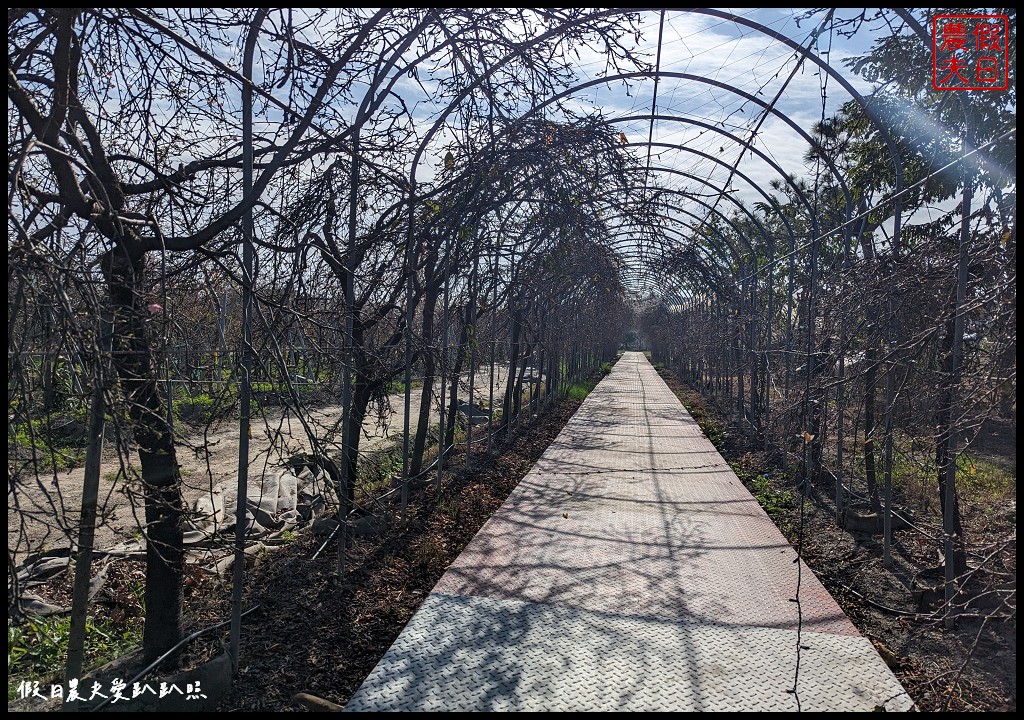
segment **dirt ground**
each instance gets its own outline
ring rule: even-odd
[[[12,562],[18,564],[28,555],[71,546],[70,538],[77,540],[78,513],[81,506],[84,469],[80,467],[67,471],[52,471],[44,462],[34,478],[24,467],[14,491],[8,493],[8,547]],[[208,429],[179,425],[178,455],[186,507],[191,507],[201,496],[209,496],[218,483],[234,484],[238,471],[239,434],[237,418],[215,421]],[[304,422],[321,441],[338,428],[343,408],[337,404],[326,404],[304,410],[301,418],[282,407],[268,407],[252,421],[249,474],[251,480],[280,465],[287,456],[311,450]],[[95,549],[106,549],[139,535],[144,513],[132,463],[138,461],[131,449],[119,451],[117,442],[106,440],[100,474],[100,522],[96,531]],[[402,436],[404,421],[404,394],[390,395],[385,405],[369,414],[364,423],[361,451],[367,452],[380,448]],[[490,368],[481,367],[474,381],[474,398],[486,400]],[[504,394],[507,369],[495,366],[494,399],[498,407]],[[411,397],[411,415],[418,416],[420,401],[419,387],[414,387]],[[326,450],[338,452],[337,442],[326,442]],[[463,394],[468,390],[468,374],[462,381]],[[430,420],[437,422],[436,406]]]

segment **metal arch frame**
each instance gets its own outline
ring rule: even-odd
[[[722,268],[722,264],[713,252],[709,252],[709,248],[701,244],[693,242],[691,238],[690,247],[699,249],[706,258],[716,261],[708,264],[709,268],[713,266]],[[709,209],[731,227],[735,233],[749,243],[742,230],[736,227],[728,217],[716,209],[711,208],[705,203],[700,203]],[[681,207],[671,206],[665,203],[670,209],[688,216],[694,219],[698,225],[706,223],[707,216],[702,217]],[[663,231],[670,232],[681,240],[686,239],[682,232],[674,227],[664,227]],[[662,192],[681,195],[689,199],[699,202],[681,190],[666,190]],[[726,238],[720,237],[739,260],[740,255]],[[612,236],[613,238],[626,234],[627,230],[624,226],[620,232]],[[678,225],[677,219],[666,216],[662,217]],[[716,294],[724,294],[724,290],[716,287]],[[696,232],[694,226],[684,226],[690,230]],[[659,243],[664,247],[665,243]],[[714,251],[721,248],[713,248]],[[684,247],[681,242],[680,247]]]
[[[675,195],[679,195],[695,201],[725,221],[745,244],[751,250],[751,244],[745,233],[741,230],[725,215],[721,212],[700,200],[691,197],[684,191],[672,188],[663,188],[663,191]],[[761,232],[770,248],[774,246],[773,239],[766,232],[757,219],[741,203],[730,197],[731,200],[746,213],[754,224]],[[656,166],[651,169],[658,171],[665,171],[678,174],[682,174],[703,183],[716,190],[720,189],[707,181],[671,168],[661,168]],[[681,212],[691,217],[700,224],[706,223],[707,217],[702,218],[684,209],[665,203],[667,207],[676,212]],[[722,238],[732,252],[737,261],[741,254],[732,245],[727,238]],[[747,182],[756,189],[770,201],[772,201],[757,186],[744,175],[740,173],[742,179]],[[613,247],[620,256],[627,257],[627,254],[622,252],[621,247],[621,243],[613,243]],[[524,202],[530,202],[530,198],[519,198],[516,202],[521,205]],[[708,268],[715,266],[720,266],[720,260],[712,263],[708,264]],[[704,246],[696,243],[693,247],[704,250]],[[715,294],[720,294],[722,289],[716,286]],[[622,235],[627,232],[624,228],[618,235]],[[672,228],[673,234],[682,234]],[[787,221],[786,225],[790,230],[792,236],[792,230]],[[715,255],[710,255],[708,259],[712,259]],[[710,159],[720,162],[715,157]],[[675,146],[665,145],[669,148]],[[777,205],[771,203],[776,209]],[[705,283],[709,278],[704,278]]]
[[[774,209],[788,230],[791,240],[795,246],[795,233],[789,220],[782,212],[775,198],[766,193],[760,186],[739,170],[732,171],[764,198],[769,206]],[[640,141],[626,144],[622,147],[661,147],[693,153],[722,166],[729,165],[720,159],[698,150],[668,143]],[[817,232],[817,218],[802,192],[776,164],[772,163],[774,169],[780,172],[799,195],[800,199],[808,210],[813,228]],[[684,173],[675,169],[649,165],[649,170],[655,170],[678,174],[683,174],[692,179],[696,179],[720,194],[728,196],[722,189],[710,182]],[[733,202],[737,203],[751,218],[762,232],[771,251],[774,252],[774,239],[764,229],[753,215],[747,211],[741,203],[730,197]],[[610,120],[610,124],[635,118]],[[672,191],[672,188],[662,187],[660,191]],[[748,250],[753,250],[748,241]]]
[[[778,117],[806,140],[811,147],[821,149],[817,142],[810,137],[784,113],[741,90],[733,86],[708,79],[683,73],[659,72],[625,73],[579,84],[546,100],[526,113],[519,121],[533,114],[556,101],[588,87],[607,83],[613,80],[655,76],[656,80],[666,76],[706,83],[737,94]],[[742,19],[713,12],[707,14],[734,20],[763,32],[795,49],[821,67],[832,77],[836,79],[865,110],[869,118],[886,141],[895,170],[897,193],[902,184],[902,168],[887,129],[861,95],[838,73],[814,54],[781,35],[759,25]],[[847,258],[850,252],[849,229],[849,219],[852,208],[850,193],[843,180],[844,176],[838,170],[827,154],[822,153],[822,158],[840,183],[846,200],[847,221],[843,226],[843,234]],[[900,211],[898,202],[894,201],[894,237],[899,237]],[[816,263],[817,241],[824,236],[819,234],[812,242],[812,263]],[[808,323],[809,334],[814,324]],[[743,143],[746,147],[750,148],[750,143]],[[810,217],[817,219],[813,211]],[[790,333],[786,333],[788,344]]]
[[[736,168],[732,168],[732,176],[738,176],[752,187],[765,198],[785,225],[789,233],[791,252],[796,248],[796,240],[794,231],[791,224],[774,199],[766,194],[761,187]],[[792,330],[791,323],[791,315],[793,274],[791,268],[789,276],[789,299],[790,307],[787,313],[786,336],[787,350],[790,350]],[[774,242],[770,235],[766,234],[758,222],[758,227],[765,236],[769,249],[769,264],[774,262],[775,249]],[[689,151],[718,164],[727,165],[723,161],[700,151],[684,147],[678,149]],[[748,277],[754,280],[753,293],[756,287],[756,268],[757,262],[756,253],[752,253],[753,257],[752,270]],[[768,278],[769,302],[767,309],[768,317],[772,315],[772,291],[771,274]],[[675,146],[663,143],[640,142],[631,144],[674,148]],[[754,352],[754,322],[752,319],[751,332],[751,352]],[[815,214],[811,212],[810,217],[815,233],[818,231]],[[768,328],[768,343],[771,347],[771,328],[769,323]],[[788,388],[789,364],[788,366],[789,355],[787,351],[787,380],[786,385]],[[801,199],[805,201],[801,192]]]
[[[840,83],[854,99],[860,103],[886,139],[892,153],[891,140],[884,125],[871,110],[870,106],[858,92],[835,70],[811,51],[787,37],[758,23],[730,14],[708,9],[689,9],[684,11],[708,15],[740,24],[766,35],[792,48],[823,69]],[[606,84],[612,80],[652,76],[657,80],[664,76],[705,82],[740,95],[770,111],[797,131],[813,148],[817,144],[799,129],[786,115],[733,86],[693,75],[656,70],[652,72],[622,74],[577,85],[551,97],[530,109],[527,113],[517,119],[517,123],[562,98],[596,84]],[[513,59],[516,53],[510,53],[489,67],[460,93],[434,123],[420,144],[413,159],[410,174],[410,208],[415,194],[415,173],[423,152],[442,124],[458,105],[494,73]],[[386,74],[378,74],[379,82],[372,83],[357,114],[357,122],[366,119],[369,114],[366,109],[368,99],[386,78]],[[526,47],[534,45],[561,34],[569,26],[562,23],[528,43]],[[842,175],[829,160],[829,167],[840,181],[849,207],[850,197]],[[749,143],[741,141],[727,133],[723,133],[757,154],[763,159],[768,159]],[[611,16],[621,11],[615,10],[589,14],[588,20]],[[658,119],[666,116],[652,114],[647,116],[633,116],[637,119]],[[806,197],[793,185],[806,207]],[[454,40],[449,36],[443,45],[454,44]],[[772,240],[757,223],[769,244]],[[419,27],[424,27],[431,23],[424,18]],[[790,178],[783,172],[779,172],[788,182]],[[897,184],[901,177],[901,172],[897,170]],[[894,160],[898,167],[898,158],[893,152]],[[812,222],[816,222],[816,217],[811,212]],[[422,62],[424,58],[418,58],[416,64]],[[701,126],[705,125],[696,121],[690,121]],[[392,66],[398,57],[393,56]],[[782,170],[772,163],[777,171]]]
[[[881,118],[875,113],[870,104],[842,74],[812,51],[788,37],[757,22],[731,14],[705,8],[688,8],[679,11],[706,15],[734,22],[759,32],[791,48],[823,70],[846,90],[849,95],[861,105],[886,142],[894,165],[898,191],[902,186],[902,169],[893,140]],[[778,117],[795,130],[814,148],[818,145],[784,113],[735,86],[708,78],[670,71],[654,70],[634,73],[622,73],[580,83],[550,97],[531,108],[517,119],[513,126],[530,117],[551,104],[592,86],[609,84],[614,81],[652,77],[658,80],[665,77],[702,82],[736,94]],[[487,69],[457,95],[425,134],[412,160],[411,185],[415,186],[415,172],[424,151],[442,124],[458,105],[495,72],[509,62],[518,53],[510,53]],[[541,43],[558,35],[563,25],[552,29],[521,45],[519,51]],[[628,12],[617,10],[592,13],[586,19],[597,19]],[[829,160],[828,166],[838,178],[842,176]],[[500,138],[504,133],[500,131],[494,139]],[[653,117],[647,114],[644,119]]]
[[[773,246],[773,241],[758,219],[740,202],[709,181],[681,170],[652,165],[649,170],[681,176],[695,181],[726,197],[738,207],[751,221],[759,231],[769,246]],[[732,226],[737,235],[745,243],[747,252],[753,254],[753,246],[745,234],[733,225],[731,221],[721,212],[699,199],[690,195],[681,189],[663,187],[658,190],[671,194],[683,196],[709,210],[709,214],[713,212]],[[726,243],[738,262],[742,256],[727,239]],[[596,177],[597,181],[604,175]],[[748,178],[744,177],[750,183]],[[677,210],[674,206],[672,209]]]
[[[640,291],[642,286],[646,286],[654,282],[658,283],[669,292],[677,291],[682,274],[667,268],[653,268],[646,266],[642,273],[636,272],[631,275],[632,291]],[[707,261],[707,250],[695,243],[685,249],[693,251],[694,260],[698,264],[694,269],[700,276],[699,282],[709,285],[710,290],[717,295],[724,295],[725,293],[719,282],[725,278],[717,276],[712,269],[718,265]],[[627,261],[642,260],[642,256],[633,247],[624,247],[629,231],[625,229],[611,237],[610,241],[615,251]],[[673,228],[665,230],[675,238],[682,242],[686,237],[682,231]],[[694,215],[696,221],[701,219]]]
[[[755,400],[759,392],[757,384],[758,378],[757,360],[758,356],[756,348],[757,323],[753,310],[756,292],[756,274],[752,272],[746,276],[746,280],[753,280],[754,284],[749,288],[750,294],[749,305],[750,309],[749,334],[750,369],[750,422],[757,427],[759,412]],[[747,245],[751,252],[752,266],[756,266],[756,254],[743,233],[727,218],[718,211],[701,200],[690,197],[690,199],[716,213],[726,221]],[[726,193],[726,197],[738,205],[752,220],[765,238],[770,250],[773,250],[773,244],[763,227],[743,205]],[[741,314],[746,301],[747,287],[741,287],[740,293],[731,301],[736,303],[736,311]],[[740,411],[744,413],[743,398],[742,365],[740,365],[740,392],[738,397]],[[678,170],[656,167],[650,167],[657,172],[668,172],[689,177],[693,176]],[[769,292],[768,299],[768,314],[771,314],[773,293]],[[787,346],[791,331],[787,321]],[[770,324],[769,327],[769,347],[771,342]],[[677,211],[687,212],[677,208]],[[705,224],[706,219],[700,222]],[[769,291],[771,286],[769,278]]]
[[[510,53],[486,69],[456,96],[430,127],[413,156],[409,174],[408,203],[408,221],[406,251],[407,287],[407,333],[411,331],[413,316],[410,266],[415,224],[416,172],[424,151],[439,129],[456,107],[499,69],[510,62],[517,53]],[[897,190],[902,186],[902,168],[887,129],[863,98],[842,75],[812,52],[789,38],[757,23],[730,14],[708,9],[695,9],[689,11],[721,18],[749,27],[790,47],[823,69],[841,85],[863,108],[887,143],[895,168]],[[521,116],[514,125],[535,114],[552,103],[593,85],[606,84],[614,80],[653,76],[658,80],[669,77],[707,83],[737,94],[777,116],[806,139],[811,147],[818,147],[816,143],[784,114],[733,86],[684,73],[665,72],[658,69],[653,72],[627,73],[579,84],[540,103]],[[518,49],[529,48],[559,34],[562,25],[538,36]],[[899,237],[900,210],[897,202],[894,235]],[[589,18],[608,17],[618,10],[592,14]],[[409,417],[409,392],[406,396],[406,424]],[[831,161],[824,156],[835,175],[840,177]],[[407,360],[411,349],[411,335],[407,340]],[[406,375],[408,388],[411,370],[407,362]],[[404,433],[408,443],[408,426]],[[407,465],[408,448],[404,453]],[[490,139],[493,146],[498,137]],[[403,501],[405,495],[403,483]]]
[[[742,239],[748,250],[751,250],[751,244],[745,233],[733,224],[731,220],[722,212],[695,198],[691,198],[685,191],[674,188],[662,188],[661,191],[673,195],[679,195],[694,200],[715,214],[732,227],[738,237]],[[759,223],[759,221],[735,199],[730,198],[749,216],[751,220],[759,229],[765,237],[766,243],[771,244],[773,240]],[[527,197],[518,197],[499,204],[496,208],[514,204],[517,208],[524,204],[539,202],[539,200]],[[683,212],[699,222],[704,222],[707,218],[702,218],[678,207],[665,203],[668,208],[674,211]],[[722,238],[734,256],[733,260],[739,260],[741,254],[727,238]],[[669,168],[662,168],[655,166],[652,170],[686,174],[681,171]],[[717,187],[705,180],[692,176],[688,176],[718,191]],[[536,243],[532,248],[527,248],[526,253],[537,249]],[[668,220],[673,220],[668,216],[664,216]],[[503,226],[508,218],[502,221]]]
[[[725,222],[746,243],[750,243],[741,229],[735,226],[731,219],[716,209],[699,200],[692,198],[684,192],[679,190],[668,190],[669,193],[682,195],[701,204]],[[708,248],[698,243],[691,243],[691,247],[698,248],[705,257],[716,260],[712,263],[708,263],[708,267],[723,267],[720,259],[715,257],[714,252],[709,252]],[[702,217],[680,207],[668,206],[670,209],[688,216],[694,219],[698,226],[707,222],[707,215]],[[718,236],[718,239],[723,241],[732,252],[738,263],[742,256],[736,250],[728,239],[723,236]],[[667,227],[662,230],[679,236],[680,240],[686,239],[683,232],[672,227]],[[723,288],[719,285],[715,290],[716,295],[727,296]],[[623,226],[621,231],[615,235],[611,236],[613,239],[627,233],[627,229]],[[621,241],[614,246],[617,252],[621,252]],[[676,218],[664,216],[666,220],[676,223]],[[695,232],[695,228],[690,225],[689,229]],[[721,250],[716,247],[711,250]]]
[[[773,208],[785,225],[789,232],[791,241],[790,245],[791,249],[795,248],[795,235],[792,226],[789,222],[788,218],[782,213],[776,201],[762,190],[761,187],[752,181],[744,174],[734,168],[733,175],[738,175],[759,193],[763,197],[768,201],[768,206]],[[755,152],[779,173],[792,188],[808,210],[811,223],[815,232],[818,231],[816,216],[799,187],[795,185],[790,177],[785,173],[772,161],[755,148],[748,145],[748,147]],[[692,152],[721,165],[727,165],[723,161],[699,151],[694,150],[690,148],[663,143],[638,142],[636,143],[628,143],[629,146],[642,146],[646,145],[653,146],[666,147],[672,149],[680,149]],[[850,196],[842,175],[838,173],[837,178],[844,192],[844,195],[847,200],[849,209]],[[770,254],[774,255],[774,239],[769,235],[765,233],[765,238],[768,245]],[[787,316],[787,347],[790,342],[791,329],[789,327],[789,322]],[[626,121],[628,119],[619,118],[609,121],[609,124]],[[735,137],[728,132],[722,131],[722,133],[735,140]],[[733,227],[741,238],[746,237],[733,226]],[[689,120],[684,118],[673,118],[684,122]],[[685,192],[676,191],[672,191],[677,193],[686,196]],[[758,222],[758,227],[764,234],[764,230]],[[701,219],[689,213],[687,213],[699,221]],[[792,302],[792,288],[790,291],[790,302]],[[616,251],[625,256],[618,247]],[[711,126],[706,126],[717,131],[718,129]],[[790,280],[792,285],[792,273],[790,273]],[[704,124],[697,122],[698,125],[704,126]],[[679,208],[674,208],[677,212]],[[750,245],[749,240],[746,245]],[[773,258],[769,258],[770,263]],[[756,218],[753,222],[757,223]],[[632,257],[631,253],[628,257]]]
[[[734,169],[733,173],[748,184],[766,200],[769,206],[774,209],[789,232],[790,238],[795,240],[795,233],[789,221],[782,212],[781,208],[773,197],[767,194],[759,185],[755,183],[746,175],[740,171]],[[722,166],[728,165],[723,161],[702,151],[682,146],[677,146],[667,143],[654,142],[628,143],[625,147],[644,145],[651,147],[664,147],[692,153]],[[775,251],[774,239],[766,233],[766,240],[772,253]],[[723,197],[729,194],[722,192]]]
[[[615,237],[627,234],[628,229],[623,226],[616,235],[610,237],[610,247],[623,258],[632,255],[623,251],[621,243],[615,241]],[[518,248],[517,252],[526,253],[536,252],[539,248],[539,240],[529,243],[513,242]],[[674,211],[681,212],[691,217],[699,223],[707,220],[685,209],[673,207],[666,203],[664,203]],[[715,213],[731,226],[738,235],[743,236],[743,232],[732,224],[729,218],[715,209]],[[672,226],[664,229],[682,239],[683,233]],[[517,207],[523,204],[533,202],[530,198],[517,198],[514,202]],[[692,246],[701,254],[707,253],[707,249],[699,243]],[[714,267],[721,267],[721,263],[717,261],[705,263],[708,270]],[[675,189],[666,189],[667,193],[685,195],[685,192]],[[502,227],[506,224],[511,218],[505,218],[500,221]],[[716,293],[722,292],[716,282]],[[711,278],[704,278],[704,282],[710,282]],[[714,258],[713,254],[707,256],[709,260]],[[735,254],[735,248],[731,248]]]
[[[758,230],[768,245],[773,245],[769,234],[761,223],[745,205],[707,180],[681,170],[651,165],[651,171],[659,172],[688,178],[702,184],[719,193],[734,204],[743,213],[748,217]],[[741,233],[733,226],[741,240],[746,244],[746,251],[754,258],[754,248],[750,241],[745,234]],[[716,210],[700,199],[689,195],[685,195],[689,200],[715,212],[724,219],[725,215]],[[740,253],[736,253],[738,261],[741,257]],[[664,192],[668,188],[662,188]]]
[[[735,94],[769,112],[781,120],[812,148],[821,151],[823,160],[836,178],[843,178],[843,175],[817,142],[793,120],[786,114],[757,97],[729,84],[700,76],[672,71],[659,71],[659,77],[671,77],[676,79],[706,84]],[[516,121],[519,122],[547,106],[582,90],[620,80],[624,81],[650,77],[653,73],[643,72],[623,73],[581,83],[548,99],[533,108]],[[848,189],[843,181],[842,185],[848,204],[852,204]],[[751,144],[732,138],[749,149]],[[630,119],[645,119],[650,116],[634,116]]]
[[[714,294],[721,295],[725,292],[718,284],[719,279],[710,270],[718,264],[707,263],[706,251],[701,245],[694,243],[692,247],[703,269],[698,271],[702,276],[701,281],[711,289]],[[669,292],[678,292],[680,280],[680,274],[667,270],[646,268],[644,276],[636,276],[641,280],[645,280],[650,275],[662,281],[663,285],[669,288]],[[622,251],[618,237],[627,235],[628,230],[624,229],[610,238],[616,251],[625,257],[634,257],[637,253],[632,247]],[[674,228],[665,228],[666,231],[681,240],[685,238],[683,232]],[[682,211],[699,221],[701,218],[687,211]]]
[[[724,129],[704,122],[681,116],[659,114],[652,117],[656,120],[675,122],[690,124],[718,133],[735,142],[744,146],[747,150],[756,155],[774,170],[792,190],[808,212],[808,216],[816,234],[820,234],[817,215],[811,206],[804,192],[778,164],[752,144],[747,144],[730,132]],[[838,174],[838,179],[848,205],[852,207],[852,198],[843,176]],[[647,116],[636,115],[620,118],[615,118],[608,120],[609,124],[647,119]],[[680,147],[669,144],[665,144],[672,147]]]
[[[810,147],[821,149],[817,142],[784,113],[768,105],[759,99],[733,86],[684,73],[662,72],[658,74],[709,84],[739,95],[777,116],[807,142]],[[583,83],[550,97],[519,118],[512,124],[512,128],[520,124],[527,118],[556,101],[569,96],[585,88],[603,84],[615,79],[626,79],[640,77],[648,77],[652,73],[628,73]],[[846,212],[848,217],[851,211],[851,198],[842,174],[827,155],[823,154],[823,158],[835,177],[839,179],[847,204]],[[704,183],[718,192],[727,196],[749,215],[770,246],[770,237],[758,220],[733,198],[716,187],[692,175],[680,172],[683,175]],[[844,224],[844,237],[846,249],[849,253],[849,241],[848,224]],[[489,142],[493,147],[499,138],[508,133],[511,129],[505,129]],[[420,147],[420,152],[424,149],[431,133],[428,133]],[[812,222],[816,227],[817,221],[815,214],[811,212]],[[750,147],[750,143],[742,143],[746,147]],[[791,333],[787,333],[787,343]],[[438,119],[439,123],[446,115]],[[782,173],[788,182],[788,176]],[[432,132],[437,128],[436,122]],[[451,111],[451,106],[446,113]],[[780,213],[780,218],[785,216]],[[410,223],[412,217],[410,212]],[[412,231],[410,226],[410,236]]]
[[[539,103],[517,119],[512,128],[556,101],[589,87],[607,83],[617,79],[622,80],[654,76],[658,81],[663,77],[672,77],[706,83],[734,93],[759,106],[781,119],[807,141],[812,148],[821,147],[784,113],[732,85],[688,74],[657,70],[653,72],[624,73],[578,84]],[[797,51],[823,69],[841,85],[860,104],[886,140],[896,168],[897,185],[901,183],[902,173],[898,157],[893,150],[891,138],[883,124],[860,94],[832,67],[808,49],[781,34],[754,22],[725,13],[705,9],[692,11],[733,21],[765,34]],[[512,53],[487,69],[463,90],[437,118],[422,140],[413,159],[410,174],[410,223],[409,234],[411,239],[414,220],[412,213],[415,197],[416,169],[423,152],[444,121],[457,106],[498,69],[511,60]],[[823,154],[823,159],[841,183],[847,203],[847,215],[851,207],[850,195],[842,175],[828,157]],[[558,28],[553,28],[526,45],[532,45],[557,35]],[[490,144],[495,145],[497,140],[506,133],[507,128],[491,139]],[[597,13],[589,18],[607,17],[610,13]],[[844,235],[848,254],[849,248],[848,230]],[[749,143],[742,143],[746,148],[753,149]]]
[[[736,94],[774,114],[793,130],[813,148],[821,149],[817,142],[787,115],[765,103],[758,98],[728,84],[694,75],[661,70],[658,75],[708,84]],[[589,87],[606,84],[614,80],[624,80],[649,77],[653,74],[645,71],[635,73],[624,73],[582,83],[550,97],[521,116],[507,128],[495,135],[489,142],[492,147],[496,146],[498,140],[509,133],[514,128],[549,105]],[[415,166],[419,158],[441,123],[454,109],[457,103],[453,103],[439,118],[425,136],[418,149],[411,175],[410,208],[415,204],[412,198],[415,193]],[[842,180],[844,176],[829,158],[823,154],[823,159],[835,177]],[[847,214],[851,213],[851,201],[848,189],[843,179],[841,183],[847,203]],[[721,189],[705,182],[716,191],[727,196]],[[413,220],[410,209],[410,226],[409,231],[411,237]],[[764,228],[754,219],[759,229],[765,235]],[[751,144],[733,139],[749,148]],[[688,174],[692,179],[703,182],[700,178]],[[846,234],[847,248],[849,247],[849,235]],[[789,182],[788,176],[782,173]]]
[[[734,22],[764,34],[788,46],[802,55],[823,70],[838,83],[858,102],[884,139],[894,167],[895,191],[898,197],[903,185],[903,168],[896,145],[884,121],[874,110],[871,104],[844,76],[819,56],[786,36],[759,23],[727,13],[706,8],[686,9],[694,14],[702,14]],[[895,218],[894,237],[898,238],[900,226],[900,205],[897,199],[894,203],[894,214]]]
[[[515,126],[553,103],[589,87],[607,84],[611,81],[653,77],[659,80],[665,76],[705,83],[736,94],[770,112],[791,127],[813,148],[821,147],[784,113],[732,85],[686,73],[656,70],[651,72],[622,73],[578,84],[552,96],[531,108],[510,126]],[[902,170],[889,133],[862,95],[838,72],[812,52],[793,40],[758,23],[729,14],[707,9],[691,9],[685,11],[709,15],[741,24],[764,34],[790,47],[823,69],[832,77],[860,104],[885,139],[895,166],[898,191],[902,181]],[[463,90],[438,117],[424,136],[413,158],[410,173],[410,208],[414,203],[416,169],[424,151],[442,124],[458,105],[498,69],[508,63],[514,54],[510,54],[486,70]],[[525,44],[529,47],[557,35],[558,28],[554,28]],[[844,177],[824,153],[822,157],[837,178]],[[589,18],[607,17],[615,12],[594,13]],[[492,145],[509,130],[505,129],[490,140]],[[843,182],[843,187],[849,209],[851,203],[848,189]],[[750,149],[749,142],[742,144]]]
[[[610,247],[616,251],[619,255],[625,257],[628,253],[623,252],[621,243],[615,242],[615,238],[628,232],[626,228],[622,226],[617,233],[608,237],[611,242]],[[520,247],[520,251],[529,253],[537,250],[539,246],[536,242],[526,244],[515,242],[514,244]],[[690,216],[695,220],[699,222],[704,219],[682,208],[672,208],[672,209]],[[514,202],[518,206],[533,201],[528,198],[519,198]],[[667,227],[665,230],[682,238],[682,233],[673,227]],[[706,248],[701,245],[693,246],[702,252],[706,252]],[[500,222],[503,228],[510,218],[505,218]],[[682,191],[676,190],[668,190],[667,192],[678,194],[682,194]],[[716,262],[707,264],[709,268],[713,266],[720,266],[720,263]],[[728,218],[723,215],[722,218],[728,222]],[[666,216],[666,219],[672,220],[673,219]],[[496,255],[500,255],[500,253],[490,253]]]

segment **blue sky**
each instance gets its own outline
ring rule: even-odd
[[[666,11],[662,43],[661,70],[708,78],[736,87],[767,102],[781,92],[775,106],[807,131],[822,116],[822,79],[817,68],[806,62],[790,77],[798,63],[792,48],[733,22],[693,12]],[[659,114],[677,115],[720,126],[748,139],[761,109],[726,89],[664,76],[658,87],[657,110]],[[731,163],[740,155],[740,145],[718,134],[682,122],[656,121],[652,133],[649,121],[639,119],[619,124],[630,142],[646,142],[649,134],[654,142],[691,147]],[[625,87],[620,81],[591,87],[574,96],[574,105],[581,111],[598,109],[610,120],[649,114],[653,106],[654,80],[640,79]],[[802,160],[808,144],[782,121],[770,116],[759,128],[754,143],[786,171],[800,176],[806,173]],[[808,20],[796,23],[797,10],[771,9],[731,9],[726,11],[762,24],[804,45],[817,23]],[[652,159],[651,166],[685,167],[687,171],[723,183],[727,172],[694,155],[661,149]],[[828,34],[819,37],[819,50],[831,59],[832,67],[842,68],[842,59],[862,53],[871,45],[868,33],[853,40],[835,37],[830,47]],[[637,50],[653,64],[656,57],[660,19],[659,11],[641,12],[642,36]],[[744,159],[740,167],[751,179],[765,186],[779,173],[752,155]],[[581,81],[597,79],[605,65],[603,55],[583,52],[577,67]],[[825,115],[830,115],[851,96],[832,80],[826,86]],[[434,151],[425,158],[419,176],[429,180],[444,155]],[[747,201],[761,200],[758,194],[737,181],[736,195]],[[436,111],[436,106],[424,101],[417,114],[425,121]],[[398,86],[413,99],[423,93],[410,81]],[[846,72],[852,83],[861,90],[869,89],[866,84]],[[446,140],[439,136],[438,147]]]

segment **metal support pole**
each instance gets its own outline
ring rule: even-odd
[[[946,437],[946,462],[944,482],[945,511],[943,515],[945,574],[945,625],[947,629],[953,628],[956,613],[954,609],[956,570],[956,526],[954,520],[954,509],[956,502],[956,451],[957,433],[953,425],[954,414],[953,410],[956,388],[962,374],[963,340],[965,322],[964,313],[969,262],[968,251],[970,236],[969,223],[972,199],[971,179],[965,164],[963,172],[963,197],[962,201],[954,324],[951,365],[953,376],[950,380],[949,407],[950,426]],[[968,151],[972,133],[968,132],[963,141],[963,153]]]
[[[352,379],[354,344],[353,332],[355,307],[354,292],[354,280],[356,269],[357,198],[359,179],[360,128],[357,124],[353,131],[350,171],[348,236],[344,278],[345,332],[344,336],[345,354],[342,389],[342,433],[343,461],[341,471],[341,492],[339,496],[338,525],[339,541],[336,568],[336,581],[339,585],[344,581],[348,539],[348,519],[351,511],[350,504],[354,481],[352,474],[356,460],[354,456],[348,461],[351,451],[350,435],[354,432],[359,433],[362,428],[353,428],[352,407]]]
[[[242,270],[242,342],[240,364],[240,406],[238,472],[236,494],[235,540],[229,653],[234,671],[238,670],[245,555],[244,554],[248,523],[247,496],[251,405],[252,323],[253,288],[254,281],[253,216],[251,201],[242,218],[243,249]],[[242,130],[243,196],[248,199],[253,190],[253,95],[251,82],[244,82],[242,88]],[[253,59],[259,28],[269,12],[260,8],[249,25],[245,45],[243,64],[243,76],[247,81],[251,80]]]
[[[413,324],[415,316],[413,280],[415,260],[414,251],[416,184],[414,175],[410,179],[408,206],[408,219],[405,257],[406,289],[405,389],[404,398],[403,441],[403,462],[400,498],[400,512],[403,520],[405,520],[408,502],[408,493],[410,454],[411,390]]]

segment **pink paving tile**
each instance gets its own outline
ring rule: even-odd
[[[797,625],[795,552],[643,356],[627,353],[595,390],[503,506],[481,530],[436,586],[435,592],[555,604],[588,610],[667,618],[689,618],[722,625],[794,629]],[[799,598],[804,630],[854,636],[859,634],[807,567],[802,569]]]

